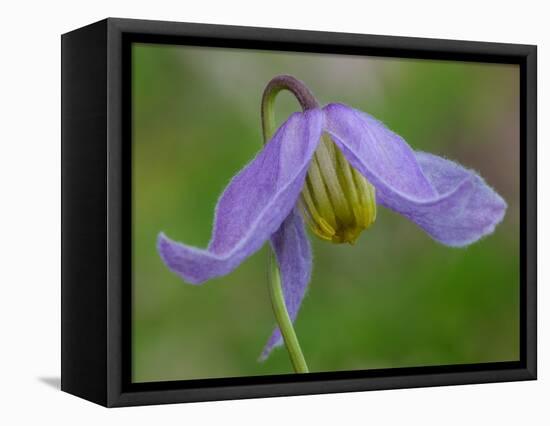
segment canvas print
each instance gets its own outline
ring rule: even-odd
[[[251,376],[505,362],[519,360],[519,226],[519,66],[499,64],[133,43],[131,64],[132,156],[132,312],[131,329],[132,381],[136,383]]]

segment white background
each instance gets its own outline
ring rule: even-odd
[[[296,0],[261,2],[197,0],[193,1],[74,1],[4,2],[1,7],[0,92],[0,185],[1,189],[0,276],[0,423],[7,425],[50,423],[87,425],[120,424],[287,424],[420,424],[424,425],[507,424],[549,424],[550,381],[548,364],[550,340],[548,325],[550,310],[547,288],[549,269],[545,251],[548,247],[549,198],[544,196],[550,177],[548,138],[549,96],[546,77],[550,74],[548,16],[543,1],[402,1],[339,0],[330,2],[300,2]],[[60,344],[60,34],[108,16],[380,34],[538,44],[539,50],[539,246],[539,381],[528,382],[373,392],[116,409],[108,410],[58,391]]]

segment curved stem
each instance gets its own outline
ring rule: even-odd
[[[270,248],[269,256],[268,279],[269,290],[273,311],[287,349],[292,364],[296,373],[308,373],[308,368],[303,354],[284,300],[284,296],[281,284],[281,278],[279,269],[276,258],[272,248]],[[313,95],[305,85],[294,77],[286,75],[282,75],[274,78],[269,82],[264,91],[261,106],[262,128],[264,141],[264,145],[269,141],[275,130],[275,125],[274,102],[278,93],[283,90],[287,90],[295,95],[303,110],[320,107],[318,103]]]
[[[275,130],[275,117],[273,105],[276,97],[281,90],[289,90],[297,99],[304,111],[308,109],[318,108],[319,104],[312,93],[304,83],[289,75],[280,75],[272,79],[267,85],[263,93],[261,108],[262,126],[264,145],[268,142]]]

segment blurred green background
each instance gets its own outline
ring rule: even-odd
[[[256,361],[274,326],[266,282],[266,248],[255,254],[229,275],[196,287],[186,284],[164,266],[155,249],[157,234],[162,230],[171,238],[204,248],[209,240],[216,201],[229,179],[262,148],[259,104],[264,86],[275,74],[292,74],[306,83],[321,103],[342,102],[371,114],[407,140],[414,149],[427,151],[450,158],[478,171],[510,204],[505,218],[494,234],[465,249],[454,249],[437,244],[411,222],[381,207],[375,225],[363,233],[355,246],[329,244],[310,234],[314,253],[313,277],[295,326],[311,371],[327,371],[518,360],[519,352],[519,72],[518,66],[396,59],[137,44],[133,45],[133,380],[137,382],[276,374],[292,372],[286,350],[278,348],[264,364]],[[276,102],[279,123],[299,107],[290,94],[282,93]]]

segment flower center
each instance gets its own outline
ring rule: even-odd
[[[322,138],[311,163],[300,199],[300,207],[305,220],[316,235],[323,239],[336,243],[354,243],[362,231],[374,223],[376,216],[376,209],[375,188],[357,171],[351,166],[342,153],[327,134],[323,134]]]

